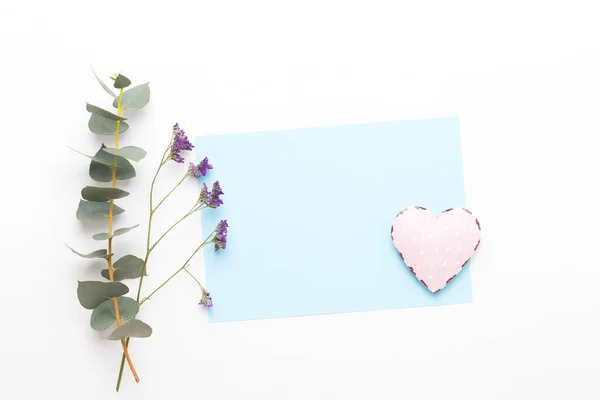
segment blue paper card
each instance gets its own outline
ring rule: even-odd
[[[409,206],[423,206],[438,214],[450,207],[465,207],[459,118],[429,119],[197,137],[195,142],[198,162],[207,155],[214,167],[204,179],[209,187],[218,179],[225,193],[223,207],[202,211],[202,226],[205,233],[211,232],[219,220],[227,219],[230,227],[226,250],[215,252],[208,246],[205,251],[206,283],[214,302],[209,312],[211,322],[217,322],[466,303],[471,301],[471,282],[469,265],[441,292],[434,294],[428,291],[407,268],[393,246],[390,236],[391,225],[398,212]]]

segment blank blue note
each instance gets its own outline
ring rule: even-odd
[[[409,206],[423,206],[437,214],[448,208],[465,206],[459,118],[430,119],[197,137],[195,143],[198,162],[207,155],[214,167],[204,179],[209,187],[217,179],[225,192],[223,207],[202,211],[202,227],[205,234],[212,231],[219,220],[227,219],[230,227],[226,250],[217,252],[208,246],[204,253],[206,268],[206,283],[215,304],[209,312],[211,322],[217,322],[466,303],[471,302],[471,279],[468,265],[441,293],[433,294],[421,285],[403,263],[390,238],[391,224],[398,212]]]

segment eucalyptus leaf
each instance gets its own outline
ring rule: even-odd
[[[137,319],[131,319],[131,320],[122,325],[114,330],[108,337],[109,340],[119,340],[128,337],[133,337],[142,338],[149,337],[152,333],[152,328],[148,325],[142,321]]]
[[[135,279],[140,277],[142,273],[143,265],[144,261],[136,256],[130,255],[125,255],[114,263],[113,280],[116,281],[120,281],[124,279]],[[109,269],[104,269],[100,272],[102,276],[107,279],[110,279]]]
[[[104,149],[106,148],[103,143],[100,149],[92,159],[89,170],[90,177],[99,182],[112,182],[112,164],[113,166],[115,156],[105,152]],[[117,157],[116,178],[118,180],[123,180],[130,179],[136,176],[135,169],[128,160],[122,157]]]
[[[129,195],[129,193],[123,190],[117,188],[107,187],[95,187],[87,186],[81,190],[81,194],[83,199],[93,202],[104,202],[125,197]]]
[[[120,74],[115,78],[114,85],[114,87],[118,89],[126,88],[127,87],[131,85],[131,81],[126,77]]]
[[[103,157],[91,156],[81,152],[69,146],[67,146],[68,148],[81,155],[99,163],[112,167],[112,166],[114,162],[114,157],[110,158],[111,157]]]
[[[86,103],[86,110],[89,112],[97,114],[104,117],[105,118],[115,121],[123,121],[127,119],[127,118],[122,117],[112,113],[97,106]]]
[[[93,258],[107,258],[108,254],[106,249],[100,249],[92,252],[88,254],[84,254],[77,251],[65,244],[72,252],[80,256],[81,257],[90,259]]]
[[[116,320],[116,315],[114,307],[114,301],[110,299],[103,302],[97,307],[96,307],[92,313],[90,323],[92,329],[99,331],[105,330],[113,324]],[[135,317],[139,310],[139,304],[134,299],[127,297],[118,297],[117,300],[118,301],[119,313],[122,321],[126,321]]]
[[[140,109],[148,103],[150,99],[150,92],[149,83],[145,83],[131,88],[123,92],[121,103],[121,107],[125,109],[135,110]],[[113,100],[113,107],[116,108],[118,107],[118,99]]]
[[[95,72],[93,68],[91,68],[96,78],[105,91],[110,94],[113,98],[116,98],[117,96],[116,94],[112,92],[112,91],[98,76]]]
[[[119,236],[139,226],[139,224],[134,226],[125,228],[121,228],[114,231],[113,234],[104,233],[100,233],[93,235],[92,239],[97,240],[107,240],[114,237]]]
[[[78,281],[77,295],[80,303],[85,309],[93,309],[97,307],[102,303],[108,299],[126,294],[129,290],[127,286],[119,282],[82,281]]]
[[[108,218],[110,209],[110,205],[109,202],[98,202],[92,201],[80,200],[78,208],[76,214],[76,218],[81,221],[87,221]],[[113,204],[113,216],[118,215],[126,211],[115,204]]]
[[[108,119],[96,113],[92,113],[88,123],[88,127],[93,133],[101,135],[115,135],[116,127],[116,123],[114,120]],[[119,133],[125,132],[130,127],[125,121],[121,121],[119,125]]]
[[[138,162],[146,156],[146,151],[138,147],[134,146],[126,146],[118,149],[112,148],[106,148],[102,150],[107,153],[114,155],[120,156],[128,159],[134,161]]]

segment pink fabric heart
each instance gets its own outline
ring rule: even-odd
[[[406,265],[421,283],[433,293],[440,291],[460,272],[479,246],[481,234],[480,224],[475,216],[469,211],[463,208],[453,208],[446,210],[436,218],[430,211],[422,207],[409,207],[398,214],[393,222],[391,233],[393,243]]]

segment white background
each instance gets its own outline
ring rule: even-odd
[[[67,399],[335,399],[598,399],[600,314],[598,238],[600,99],[600,26],[594,1],[436,1],[220,1],[186,2],[3,1],[0,6],[2,153],[0,272],[0,399],[59,398]],[[80,189],[88,183],[87,161],[66,148],[68,144],[88,153],[96,150],[101,140],[88,131],[85,101],[108,107],[108,98],[91,75],[90,64],[103,76],[121,71],[136,83],[151,81],[152,104],[132,117],[122,143],[145,147],[150,154],[138,167],[138,178],[124,187],[133,194],[119,203],[127,210],[118,224],[142,226],[116,242],[116,254],[143,252],[148,186],[173,122],[179,121],[189,136],[456,115],[461,117],[467,205],[482,221],[484,239],[472,265],[474,303],[467,305],[216,324],[208,324],[194,281],[180,276],[149,302],[141,317],[155,328],[151,339],[132,341],[131,353],[142,381],[136,385],[127,370],[121,393],[113,392],[121,349],[89,329],[89,313],[76,302],[76,280],[95,279],[102,263],[76,258],[62,243],[87,251],[97,247],[89,237],[102,226],[84,227],[74,219]],[[200,238],[200,224],[193,220],[176,231],[151,261],[148,290],[170,274]],[[194,200],[198,189],[192,181],[157,216],[157,233]],[[158,189],[163,192],[183,171],[169,167]],[[260,171],[253,171],[257,194],[268,198],[269,184],[261,181]],[[371,196],[356,208],[376,206]],[[198,259],[191,269],[204,276]]]

